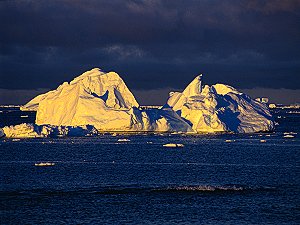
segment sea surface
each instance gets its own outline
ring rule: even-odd
[[[129,135],[66,138],[0,139],[0,224],[279,224],[300,224],[300,117],[299,110],[272,110],[277,123],[276,131],[271,133],[248,134],[190,135],[185,136],[176,134]],[[0,108],[0,128],[6,125],[34,121],[35,114],[31,112],[21,112],[15,108]],[[162,146],[168,143],[184,144],[182,148],[169,148]],[[34,166],[41,162],[52,162],[53,166]],[[294,137],[283,137],[290,134]]]

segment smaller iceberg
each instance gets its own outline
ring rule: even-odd
[[[228,85],[222,84],[217,84],[210,86],[206,85],[202,87],[201,75],[199,75],[187,86],[183,92],[172,92],[170,95],[164,108],[171,108],[191,125],[193,130],[198,133],[226,132],[243,133],[249,133],[269,131],[274,130],[274,122],[271,114],[266,104],[253,100],[249,96],[238,91],[234,88]]]

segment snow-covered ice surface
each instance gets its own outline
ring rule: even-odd
[[[217,84],[210,87],[202,84],[202,75],[198,76],[188,85],[182,93],[172,92],[164,107],[157,109],[139,109],[139,104],[120,76],[114,72],[106,73],[96,68],[82,74],[69,82],[65,82],[56,89],[36,97],[26,104],[20,110],[37,110],[35,124],[22,124],[14,127],[10,126],[3,129],[7,137],[26,137],[26,131],[28,137],[38,137],[53,134],[55,129],[67,134],[76,127],[81,130],[86,130],[85,126],[91,126],[100,132],[167,132],[190,133],[208,133],[223,132],[248,133],[272,131],[274,127],[273,119],[266,105],[252,99],[248,96],[227,85]],[[82,135],[87,135],[90,131],[84,131]]]

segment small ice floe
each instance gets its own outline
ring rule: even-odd
[[[175,148],[180,147],[184,147],[184,145],[182,144],[170,143],[166,143],[168,144],[164,144],[163,147],[168,147]]]
[[[55,164],[56,163],[46,162],[41,162],[39,163],[35,163],[35,166],[54,166]]]
[[[259,141],[261,142],[262,143],[268,142],[267,141],[263,139]]]
[[[285,135],[284,134],[284,138],[294,138],[296,136],[289,134]]]
[[[297,133],[295,132],[286,132],[282,135],[284,135],[284,138],[294,138]]]
[[[296,135],[298,133],[294,132],[285,132],[284,135]]]
[[[27,118],[29,116],[27,115],[22,115],[19,117],[23,118]]]
[[[289,114],[300,114],[300,111],[288,111],[290,112],[286,112]]]
[[[130,142],[130,140],[125,138],[123,139],[118,139],[118,142]]]
[[[15,138],[11,140],[14,142],[16,142],[21,140],[22,139]]]

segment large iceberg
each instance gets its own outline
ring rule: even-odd
[[[114,72],[106,73],[96,68],[82,74],[70,82],[65,82],[56,89],[36,97],[21,108],[21,110],[36,110],[37,112],[35,124],[25,124],[4,127],[3,131],[7,137],[34,137],[80,135],[89,135],[101,132],[187,132],[195,133],[222,132],[248,133],[273,130],[274,126],[271,114],[265,104],[253,100],[248,96],[227,85],[219,84],[202,87],[202,75],[198,76],[187,86],[183,92],[172,92],[164,107],[157,109],[140,109],[138,103],[135,98],[119,75]]]
[[[20,109],[23,110],[37,110],[36,121],[36,125],[73,126],[93,125],[99,131],[107,132],[108,131],[117,131],[121,132],[134,131],[145,131],[172,132],[177,131],[186,132],[192,130],[189,124],[171,109],[164,109],[142,110],[138,108],[139,106],[135,98],[119,75],[114,72],[105,73],[98,68],[95,68],[80,75],[69,83],[65,82],[56,89],[36,97]]]
[[[247,133],[270,131],[274,129],[274,123],[269,110],[266,104],[253,100],[249,96],[238,91],[234,88],[230,86],[222,84],[217,84],[210,86],[206,85],[202,88],[202,75],[199,75],[188,85],[182,93],[178,92],[171,92],[165,108],[171,108],[178,113],[181,117],[190,122],[193,130],[198,133],[205,132],[224,132]]]

